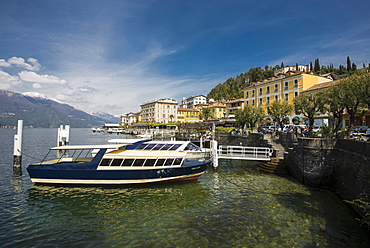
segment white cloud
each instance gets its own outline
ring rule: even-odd
[[[38,71],[41,67],[42,66],[38,63],[37,59],[31,58],[27,59],[29,60],[27,61],[31,63],[27,63],[26,64],[25,59],[16,57],[11,57],[13,58],[8,59],[7,63],[8,63],[17,67],[21,67],[28,70],[34,71]]]
[[[27,61],[31,64],[32,64],[35,71],[36,71],[40,70],[42,66],[39,64],[38,60],[33,58],[29,58]]]
[[[68,83],[63,79],[60,79],[59,77],[48,75],[40,75],[34,72],[28,71],[23,71],[19,73],[19,76],[22,81],[38,83],[51,84],[59,84],[63,85]]]
[[[89,86],[82,86],[84,87],[79,87],[79,91],[82,93],[90,93],[95,92],[98,90],[94,88]]]
[[[44,87],[39,83],[35,83],[31,86],[33,86],[33,88],[37,89],[41,89]]]
[[[16,85],[21,84],[21,82],[18,77],[14,76],[11,75],[3,71],[0,71],[0,89],[9,89],[13,86]]]
[[[5,59],[0,59],[0,67],[10,67],[11,65],[11,64],[4,60]]]

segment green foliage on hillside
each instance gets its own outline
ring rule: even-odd
[[[207,98],[212,98],[216,100],[229,99],[237,99],[243,97],[243,93],[242,89],[248,86],[252,83],[266,78],[272,77],[274,74],[274,70],[280,68],[278,65],[273,68],[265,65],[265,70],[259,67],[255,67],[251,68],[248,72],[242,73],[234,78],[232,77],[228,79],[223,83],[221,83],[216,86],[208,93]]]

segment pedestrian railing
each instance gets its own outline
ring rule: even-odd
[[[219,146],[217,150],[217,157],[220,159],[235,159],[252,160],[256,160],[269,161],[273,153],[273,149],[266,147],[254,147],[234,146]]]

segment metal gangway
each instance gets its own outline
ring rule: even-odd
[[[238,159],[242,160],[261,161],[270,161],[270,158],[273,154],[273,149],[266,147],[255,147],[233,146],[221,146],[223,145],[217,146],[217,141],[212,141],[212,148],[213,166],[218,168],[218,159]]]
[[[219,160],[220,159],[237,159],[250,160],[269,161],[273,153],[273,149],[266,147],[255,147],[233,146],[222,146],[220,145],[217,151]]]

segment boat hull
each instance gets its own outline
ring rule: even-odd
[[[27,169],[31,179],[31,181],[37,184],[66,184],[99,185],[134,185],[158,183],[164,183],[187,182],[196,181],[204,173],[208,166],[209,161],[204,161],[190,166],[186,166],[171,168],[140,169],[130,170],[119,169],[115,170],[89,169],[79,168],[74,166],[70,167],[64,165],[63,168],[59,166],[50,166],[30,165]]]

